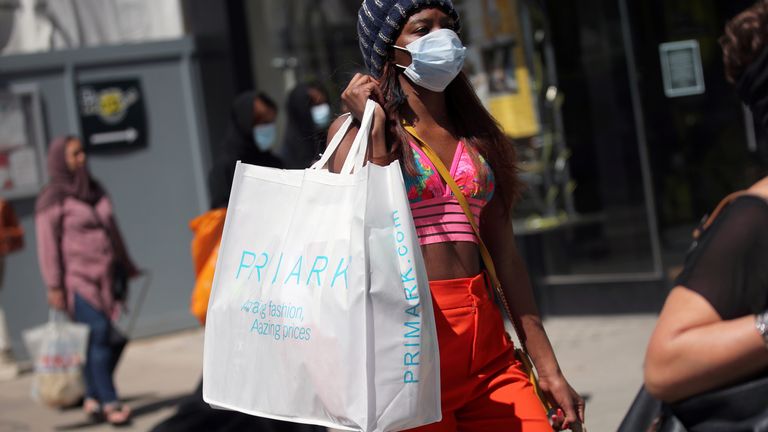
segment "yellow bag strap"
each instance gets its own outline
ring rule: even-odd
[[[513,327],[521,346],[522,355],[518,359],[523,365],[531,383],[536,393],[547,411],[552,409],[551,404],[542,393],[529,355],[524,340],[512,313],[499,281],[491,255],[480,234],[480,231],[466,198],[450,174],[450,172],[434,150],[423,140],[417,134],[414,127],[404,124],[404,129],[419,142],[425,155],[430,159],[440,175],[450,189],[462,208],[477,238],[481,256],[496,294]]]
[[[512,323],[521,345],[521,348],[527,353],[524,341],[515,321],[505,295],[502,290],[491,255],[480,234],[480,231],[466,198],[452,177],[449,171],[434,150],[424,141],[417,134],[414,127],[409,125],[404,125],[405,130],[413,136],[420,144],[425,154],[432,162],[434,166],[461,206],[478,240],[480,253],[492,285],[508,317]]]

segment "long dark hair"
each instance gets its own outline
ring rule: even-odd
[[[477,163],[477,152],[485,158],[493,171],[496,183],[496,192],[500,195],[505,211],[505,215],[509,215],[514,204],[521,194],[522,184],[519,179],[515,148],[512,142],[502,131],[499,125],[482,104],[465,74],[461,72],[449,85],[445,91],[448,114],[456,129],[456,133],[467,146],[476,166],[483,166]],[[403,128],[401,110],[408,101],[399,81],[399,71],[391,62],[387,62],[384,66],[380,80],[382,92],[384,96],[383,106],[387,115],[386,138],[389,152],[401,161],[405,171],[412,176],[417,174],[414,158],[408,143],[412,138]]]

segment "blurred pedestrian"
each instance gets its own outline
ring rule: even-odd
[[[249,91],[237,96],[232,106],[230,121],[225,138],[221,145],[214,149],[214,162],[209,177],[212,209],[227,207],[229,195],[233,180],[236,162],[240,160],[244,163],[276,168],[282,168],[284,164],[281,159],[274,155],[271,150],[275,143],[277,132],[276,125],[277,107],[274,101],[262,92]]]
[[[356,74],[340,97],[358,121],[369,98],[377,102],[371,133],[370,159],[374,163],[387,165],[399,159],[430,283],[440,352],[442,421],[415,429],[419,431],[551,431],[550,419],[558,427],[579,429],[584,418],[584,401],[565,380],[541,321],[524,265],[515,246],[511,218],[512,207],[520,189],[513,146],[479,100],[462,69],[466,51],[459,37],[460,19],[451,0],[364,0],[358,14],[358,40],[369,75]],[[509,300],[506,309],[518,330],[519,337],[527,347],[538,372],[542,398],[561,412],[549,417],[521,361],[515,358],[513,345],[505,333],[501,310],[489,295],[489,291]],[[357,133],[356,126],[347,133],[328,167],[338,173]],[[333,137],[345,119],[341,117],[332,124],[328,136]]]
[[[297,85],[289,94],[286,105],[287,117],[288,115],[284,141],[280,153],[288,169],[300,169],[307,168],[318,156],[325,143],[328,127],[332,118],[327,92],[318,82]]]
[[[667,402],[676,402],[708,391],[761,377],[768,377],[768,236],[768,177],[764,177],[742,194],[724,201],[724,206],[704,225],[687,256],[684,269],[675,282],[676,287],[670,292],[648,347],[645,365],[645,386],[651,394]],[[764,131],[768,133],[768,0],[761,0],[728,22],[721,40],[727,79],[736,85],[738,93]],[[764,397],[755,401],[759,412],[764,412],[765,401]],[[768,417],[761,415],[763,427]],[[738,409],[746,413],[746,405]]]
[[[55,139],[51,144],[48,153],[48,172],[50,181],[37,198],[35,214],[39,265],[46,286],[49,306],[55,309],[66,310],[73,319],[90,327],[90,332],[85,369],[86,395],[82,408],[91,417],[104,419],[113,424],[126,424],[130,418],[130,408],[119,401],[113,378],[114,371],[126,342],[112,324],[119,316],[122,300],[116,298],[113,291],[121,274],[130,278],[138,276],[139,271],[128,255],[114,216],[112,203],[102,185],[91,176],[86,163],[86,155],[80,140],[72,135]]]

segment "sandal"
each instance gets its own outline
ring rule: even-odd
[[[83,402],[83,410],[85,413],[92,421],[97,422],[103,421],[103,413],[101,405],[98,400],[91,398],[85,398]]]
[[[103,408],[104,419],[113,426],[123,426],[129,424],[131,419],[131,410],[129,406],[117,402],[105,405]]]

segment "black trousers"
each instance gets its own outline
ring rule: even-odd
[[[151,432],[184,432],[191,431],[224,432],[233,431],[276,432],[325,432],[326,428],[318,426],[286,422],[253,416],[233,411],[213,409],[202,400],[202,378],[195,391],[181,402],[176,413],[153,428]]]

